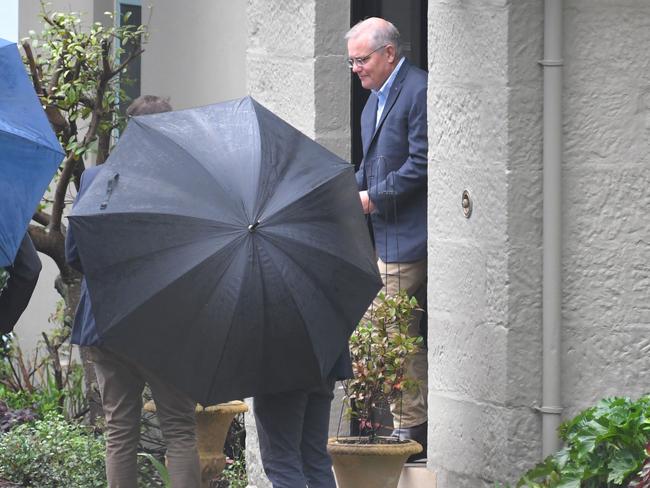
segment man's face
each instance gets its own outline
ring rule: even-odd
[[[380,89],[391,73],[394,67],[395,55],[395,51],[393,46],[389,45],[373,51],[380,46],[373,45],[369,36],[363,34],[348,40],[348,58],[364,58],[370,54],[362,65],[355,63],[352,70],[359,78],[363,88],[376,90]]]

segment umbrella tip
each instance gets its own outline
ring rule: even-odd
[[[248,227],[248,231],[251,233],[253,233],[256,229],[260,223],[260,221],[256,221],[254,224],[250,224]]]

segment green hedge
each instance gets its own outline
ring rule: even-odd
[[[0,477],[21,485],[26,488],[56,488],[67,487],[100,488],[106,486],[105,469],[104,438],[95,435],[83,426],[66,421],[61,415],[50,414],[45,419],[17,426],[0,437]]]

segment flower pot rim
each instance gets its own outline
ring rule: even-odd
[[[205,407],[201,404],[197,404],[196,409],[196,413],[206,412],[207,413],[215,412],[216,413],[227,413],[236,414],[246,412],[248,411],[248,406],[243,402],[238,400],[234,400],[229,402],[212,405]]]
[[[333,437],[328,440],[327,451],[332,455],[347,455],[370,456],[396,456],[403,455],[408,456],[419,453],[423,450],[422,445],[413,440],[403,440],[397,443],[347,443],[339,442],[339,440],[353,440],[358,441],[364,439],[363,437],[353,436],[342,436],[338,437]]]
[[[235,414],[246,412],[248,411],[248,407],[244,402],[237,400],[205,407],[197,403],[195,413],[201,413],[206,412],[206,413]],[[151,400],[145,403],[143,407],[144,410],[151,413],[156,413],[155,401]]]

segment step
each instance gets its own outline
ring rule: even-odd
[[[397,488],[436,488],[436,478],[435,473],[427,469],[425,459],[420,462],[408,463],[403,468],[399,483]]]

